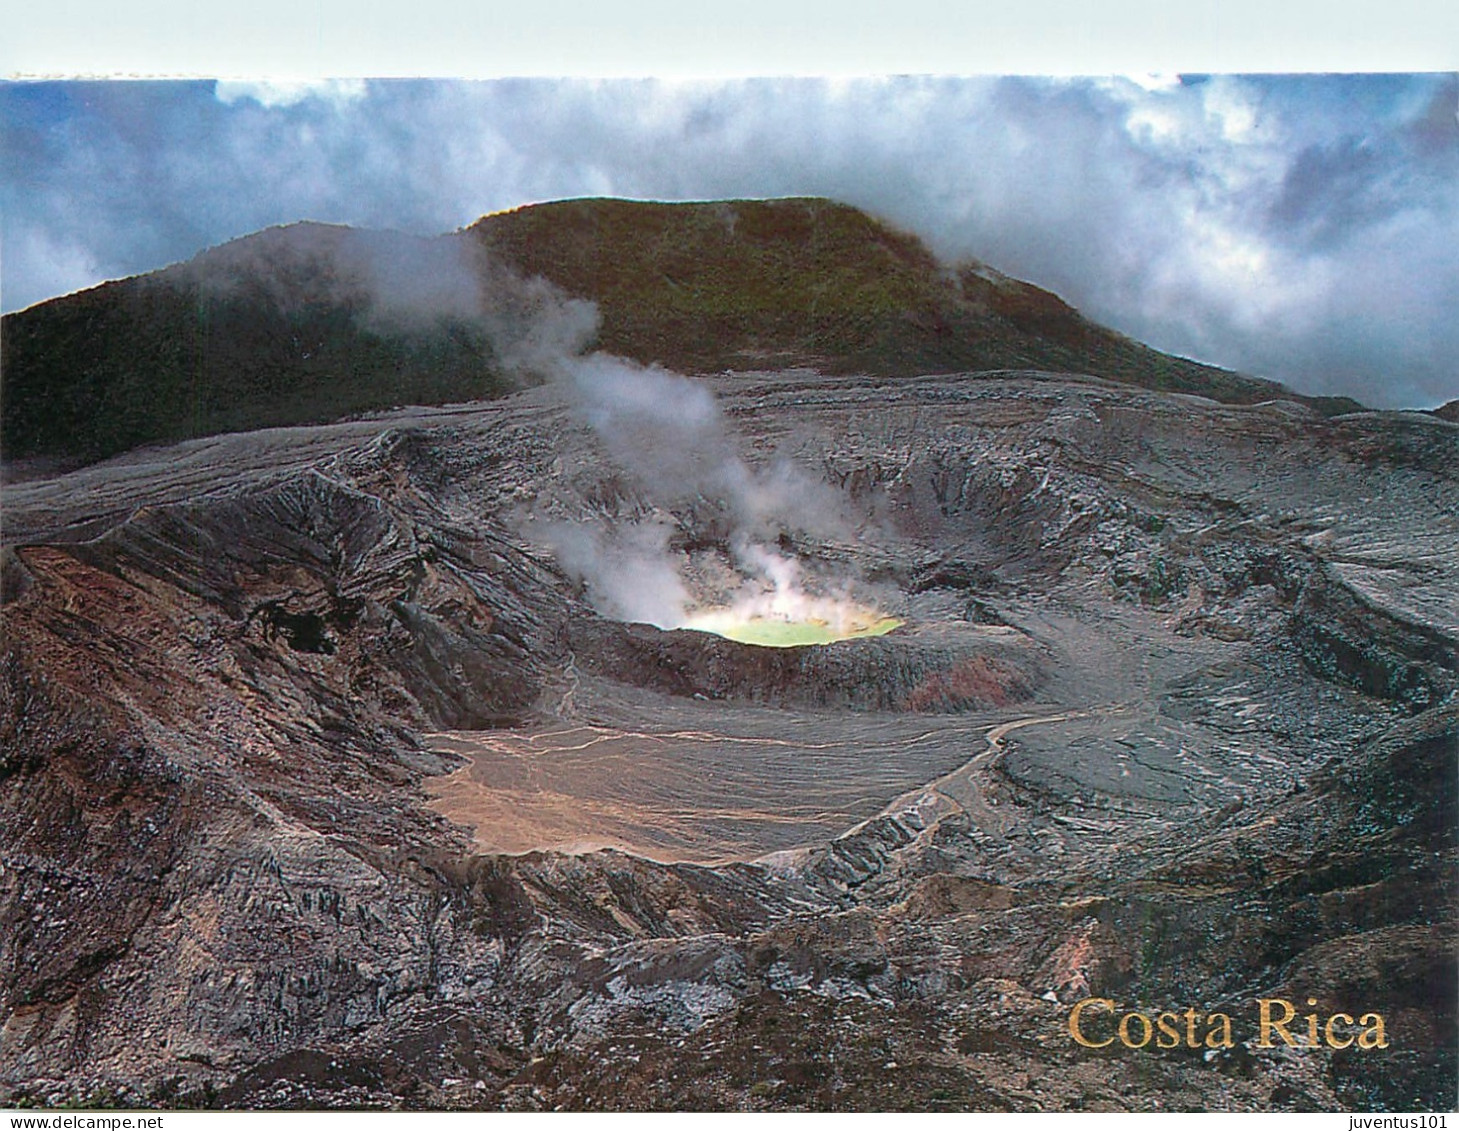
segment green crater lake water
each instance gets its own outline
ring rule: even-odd
[[[884,635],[905,622],[895,617],[874,617],[863,620],[857,619],[838,630],[836,626],[821,620],[792,621],[764,618],[736,619],[728,615],[711,613],[691,619],[684,627],[715,634],[743,643],[771,647],[792,647],[827,644],[841,640]]]

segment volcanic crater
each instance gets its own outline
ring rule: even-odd
[[[648,364],[699,361],[644,301],[610,319],[659,273],[595,274],[616,352],[493,400],[358,412],[135,448],[60,474],[34,468],[5,488],[0,735],[0,1101],[251,1107],[1220,1109],[1449,1107],[1455,1094],[1456,749],[1459,736],[1459,426],[1437,416],[1307,403],[1277,387],[1153,354],[1004,279],[999,304],[973,303],[988,275],[919,275],[926,251],[889,234],[875,241],[875,274],[917,281],[963,338],[917,343],[914,372],[885,363],[925,324],[883,307],[848,313],[836,365],[809,366],[836,342],[809,320],[782,334],[736,307],[718,321],[737,362],[779,342],[792,360],[776,371],[701,365],[693,382]],[[1242,1009],[1257,996],[1311,995],[1328,1011],[1385,1012],[1393,1048],[1369,1056],[1247,1047],[1211,1056],[1092,1057],[1066,1037],[1072,1003],[1096,995],[1151,1008]],[[790,595],[850,604],[900,622],[882,634],[784,648],[694,629],[694,612]],[[819,230],[839,256],[876,225],[829,204],[741,202],[740,236],[709,213],[609,202],[572,240],[625,223],[688,224],[701,242]],[[471,237],[525,256],[550,220],[594,215],[581,201]],[[630,420],[581,375],[647,390]],[[926,360],[995,347],[1000,362],[935,371]],[[570,292],[575,260],[545,257],[541,270]],[[61,331],[34,314],[17,327],[39,342]]]

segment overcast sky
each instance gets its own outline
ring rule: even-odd
[[[1284,381],[1304,393],[1347,393],[1378,407],[1430,407],[1459,395],[1459,76],[1423,75],[1100,79],[930,78],[686,82],[558,80],[344,82],[304,87],[199,82],[0,83],[0,304],[8,311],[111,278],[151,270],[262,227],[304,218],[433,234],[464,226],[485,213],[536,201],[594,194],[672,200],[813,194],[849,201],[917,233],[949,261],[970,255],[1057,292],[1091,317],[1168,351]]]

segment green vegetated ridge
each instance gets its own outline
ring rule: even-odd
[[[1053,294],[972,262],[948,269],[918,240],[848,206],[818,199],[667,204],[593,199],[537,205],[486,217],[462,232],[429,241],[312,223],[266,230],[203,253],[188,263],[63,297],[5,317],[0,334],[4,374],[0,437],[6,458],[45,455],[93,460],[151,442],[278,425],[312,423],[404,404],[437,404],[495,396],[510,388],[486,321],[460,309],[434,315],[423,299],[418,318],[381,320],[359,280],[361,264],[385,278],[393,265],[442,254],[481,272],[487,309],[503,291],[499,271],[487,280],[487,263],[524,278],[543,276],[567,294],[596,301],[602,317],[596,348],[692,373],[799,366],[883,375],[1022,369],[1090,374],[1150,388],[1190,392],[1239,403],[1286,395],[1334,412],[1360,407],[1355,402],[1300,399],[1280,386],[1164,354],[1088,321]]]
[[[469,230],[498,258],[598,302],[602,314],[601,349],[687,371],[806,366],[828,372],[909,375],[936,372],[1030,369],[1089,374],[1157,389],[1191,392],[1238,403],[1291,395],[1284,387],[1162,353],[1089,321],[1055,295],[971,261],[949,270],[919,240],[847,205],[812,198],[675,204],[589,199],[544,204],[486,217]]]
[[[367,299],[337,283],[334,257],[375,234],[303,223],[246,237],[181,265],[54,300],[5,317],[0,338],[3,360],[0,412],[5,456],[51,455],[98,459],[142,444],[272,426],[320,422],[359,412],[405,404],[437,404],[496,395],[505,389],[489,341],[468,319],[443,319],[421,326],[379,325],[367,315]]]

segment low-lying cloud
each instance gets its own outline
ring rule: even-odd
[[[336,306],[352,312],[359,327],[384,335],[430,333],[449,325],[476,332],[490,344],[504,371],[536,376],[558,371],[564,358],[575,357],[590,346],[597,333],[599,318],[595,304],[568,296],[542,277],[526,278],[492,260],[480,243],[469,235],[420,237],[397,232],[361,230],[335,225],[300,223],[268,229],[210,250],[175,270],[215,299],[242,293],[289,313],[306,306]]]
[[[6,158],[0,178],[5,310],[16,309],[65,290],[160,266],[249,231],[305,218],[432,235],[464,225],[484,213],[535,201],[593,194],[676,200],[743,196],[822,195],[845,200],[917,232],[947,259],[971,255],[1058,292],[1090,316],[1164,349],[1282,380],[1307,393],[1348,393],[1376,406],[1431,405],[1459,395],[1459,181],[1459,79],[1452,75],[1077,80],[908,78],[848,81],[778,80],[704,83],[506,81],[483,83],[381,82],[282,89],[205,83],[11,84],[0,88]]]

